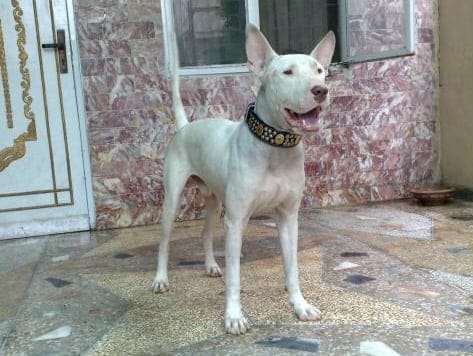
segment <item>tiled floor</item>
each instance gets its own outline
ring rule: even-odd
[[[2,339],[0,354],[54,355],[61,354],[113,355],[117,354],[262,355],[308,354],[337,355],[437,355],[473,353],[473,203],[458,200],[442,207],[421,207],[412,201],[396,202],[313,211],[300,216],[300,249],[299,258],[301,285],[306,298],[323,310],[322,321],[304,323],[296,320],[289,307],[283,285],[282,263],[274,220],[269,215],[252,219],[244,241],[242,263],[242,302],[252,326],[251,331],[244,336],[228,336],[223,331],[224,286],[222,278],[208,278],[203,273],[203,254],[199,237],[202,221],[177,223],[171,248],[170,267],[171,291],[158,296],[151,291],[159,226],[69,234],[0,242],[0,335]],[[222,226],[216,234],[216,256],[223,267]]]

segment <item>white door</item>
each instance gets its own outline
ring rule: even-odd
[[[93,223],[93,209],[90,188],[90,171],[82,99],[81,94],[78,64],[77,43],[73,24],[68,21],[73,18],[71,0],[0,0],[0,235],[1,239],[89,229]]]

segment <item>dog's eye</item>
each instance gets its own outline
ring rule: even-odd
[[[293,73],[294,72],[290,69],[286,70],[283,72],[285,75],[292,75]]]
[[[318,74],[322,74],[323,73],[323,69],[319,67],[317,70]]]

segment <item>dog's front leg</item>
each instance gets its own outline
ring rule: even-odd
[[[225,226],[225,258],[226,268],[225,272],[226,294],[225,325],[226,332],[232,334],[244,334],[249,328],[248,321],[244,316],[241,308],[240,297],[240,259],[242,242],[243,224],[242,219],[234,221],[228,212],[225,217],[224,228]]]
[[[286,288],[289,295],[289,302],[293,307],[295,313],[299,319],[304,321],[311,320],[316,320],[321,318],[321,312],[316,308],[307,302],[300,291],[299,283],[297,258],[298,242],[298,209],[292,209],[288,211],[279,208],[278,213],[278,224],[279,234],[284,262],[285,277],[286,283]]]

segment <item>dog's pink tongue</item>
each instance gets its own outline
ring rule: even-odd
[[[318,106],[307,113],[301,114],[296,113],[292,110],[286,109],[286,119],[290,126],[299,128],[305,130],[311,130],[315,129],[315,126],[318,118],[321,111],[322,110],[320,106]]]

